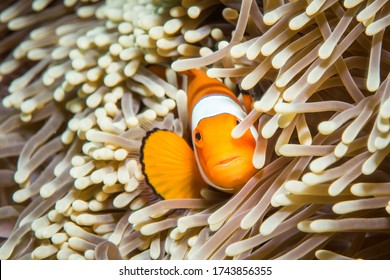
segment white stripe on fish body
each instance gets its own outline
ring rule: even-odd
[[[192,112],[191,123],[191,129],[193,133],[199,123],[202,119],[226,113],[233,115],[238,118],[241,122],[247,115],[240,105],[236,103],[233,99],[228,96],[221,94],[217,94],[208,95],[198,101],[194,107]],[[257,131],[253,125],[249,128],[255,140],[259,137]]]

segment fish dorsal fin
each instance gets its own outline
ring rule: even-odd
[[[188,101],[188,111],[191,116],[194,107],[199,100],[211,94],[222,94],[228,96],[234,100],[235,102],[239,103],[235,95],[227,86],[217,79],[208,77],[206,73],[202,70],[192,69],[181,73],[188,76],[188,85],[187,89]]]
[[[193,150],[189,146],[187,142],[181,137],[173,132],[165,130],[155,129],[147,133],[143,141],[141,152],[141,159],[142,169],[147,182],[154,190],[160,196],[165,199],[200,198],[200,190],[207,185],[203,180],[198,169]]]
[[[247,115],[248,114],[250,113],[252,109],[253,99],[251,95],[249,94],[242,93],[242,98]]]

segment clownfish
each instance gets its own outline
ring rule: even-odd
[[[205,72],[193,69],[182,73],[188,76],[187,97],[187,107],[190,119],[192,147],[180,136],[171,131],[156,129],[148,132],[142,143],[140,160],[144,176],[148,185],[152,187],[155,193],[164,199],[195,198],[200,198],[200,190],[208,185],[227,193],[233,193],[240,189],[254,174],[256,170],[252,162],[257,136],[257,131],[252,125],[241,138],[236,139],[231,136],[233,129],[246,117],[246,112],[235,94],[224,84],[218,80],[207,76]]]

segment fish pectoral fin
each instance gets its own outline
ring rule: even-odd
[[[193,151],[188,144],[183,138],[171,131],[155,129],[147,133],[143,141],[141,149],[141,160],[142,168],[146,181],[154,190],[160,196],[165,199],[200,198],[200,190],[207,186],[200,175]]]

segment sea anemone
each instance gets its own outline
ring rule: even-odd
[[[35,0],[17,1],[3,0],[0,5],[0,97],[2,101],[0,108],[0,259],[389,259],[390,233],[390,143],[390,51],[389,47],[390,3],[385,0],[306,1],[196,0]],[[253,162],[258,171],[236,194],[226,194],[212,188],[203,190],[201,199],[162,200],[145,181],[140,162],[140,150],[143,137],[154,128],[171,130],[188,140],[189,129],[186,96],[187,78],[179,72],[191,68],[202,68],[211,77],[218,78],[238,94],[245,91],[253,96],[252,112],[233,130],[233,137],[240,137],[254,124],[258,125],[258,137]],[[157,64],[164,69],[166,78],[161,78],[148,68]]]

